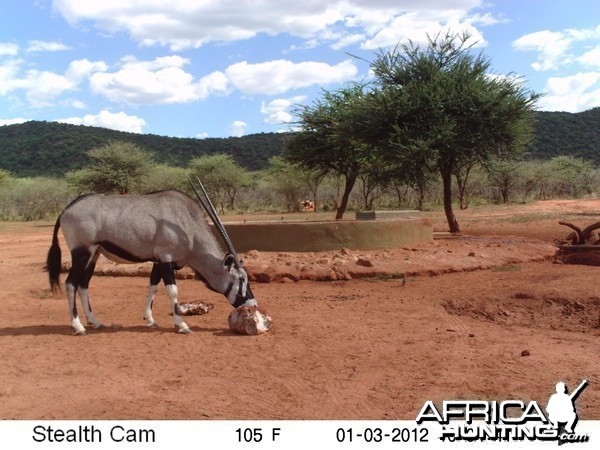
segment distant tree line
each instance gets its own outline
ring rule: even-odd
[[[61,176],[70,171],[83,168],[90,163],[87,151],[105,145],[111,141],[123,141],[130,142],[153,153],[157,162],[174,166],[184,166],[194,157],[219,153],[231,155],[238,164],[248,170],[257,170],[267,168],[270,157],[283,155],[284,141],[289,134],[273,133],[256,134],[235,138],[211,138],[203,139],[181,138],[121,132],[102,128],[47,122],[32,121],[21,124],[0,126],[0,167],[17,177]],[[554,112],[534,112],[533,140],[523,149],[523,158],[546,160],[556,156],[573,156],[589,161],[600,167],[600,107],[578,113]]]
[[[174,166],[184,166],[194,157],[220,153],[231,155],[238,164],[249,170],[258,170],[267,167],[269,158],[281,154],[283,145],[283,133],[269,133],[253,134],[241,137],[196,139],[190,138],[177,138],[146,134],[129,133],[101,128],[50,122],[31,122],[0,127],[0,168],[8,171],[17,176],[60,176],[70,171],[83,168],[90,163],[88,150],[105,145],[112,141],[122,141],[131,143],[152,152],[157,162]]]
[[[76,196],[87,192],[134,194],[166,189],[177,189],[191,194],[187,178],[197,176],[202,180],[219,211],[228,214],[268,212],[274,213],[299,212],[303,200],[312,200],[318,211],[335,214],[341,203],[345,184],[343,177],[332,174],[317,177],[314,172],[305,170],[278,156],[271,158],[267,167],[258,171],[249,171],[237,164],[229,154],[216,154],[195,158],[184,168],[157,163],[152,153],[127,142],[115,141],[89,152],[90,163],[86,168],[70,172],[63,177],[16,177],[4,170],[0,170],[0,220],[29,220],[52,219]],[[600,194],[600,170],[590,162],[579,158],[561,156],[548,160],[499,160],[485,166],[479,165],[472,167],[461,192],[456,177],[452,180],[455,194],[454,203],[457,208],[492,203],[524,202],[540,199],[586,197]],[[352,210],[381,209],[416,209],[425,210],[440,209],[443,196],[440,175],[433,174],[420,185],[409,181],[391,180],[384,182],[375,182],[367,176],[358,178],[355,188],[347,199],[347,209]]]

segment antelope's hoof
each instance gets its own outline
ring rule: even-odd
[[[147,323],[146,326],[150,328],[157,328],[159,327],[158,323],[154,322],[150,322],[152,323]]]
[[[182,334],[191,334],[194,332],[191,329],[187,328],[179,328],[178,332]]]
[[[72,334],[75,336],[87,336],[87,332],[84,330],[79,330],[81,331],[76,331]]]
[[[105,325],[101,323],[94,324],[90,323],[89,325],[92,325],[95,330],[99,330],[100,329],[105,328]]]

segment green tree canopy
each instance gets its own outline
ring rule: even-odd
[[[299,107],[295,112],[300,130],[285,141],[285,157],[290,161],[321,175],[330,174],[338,175],[344,178],[345,182],[344,192],[336,213],[336,219],[341,219],[347,207],[349,197],[358,177],[366,171],[374,156],[372,146],[368,141],[360,139],[357,129],[362,122],[361,112],[364,108],[360,104],[368,100],[369,94],[367,87],[361,84],[356,84],[336,91],[324,91],[322,97],[316,100],[313,105]]]
[[[67,178],[71,184],[76,185],[80,190],[101,193],[114,193],[125,194],[137,191],[155,165],[152,154],[145,151],[133,143],[121,141],[112,141],[103,146],[86,152],[92,162],[90,166],[80,170],[68,173]]]
[[[385,159],[391,167],[400,167],[405,174],[407,168],[418,171],[439,171],[443,182],[444,206],[450,231],[459,232],[460,228],[452,208],[452,175],[466,165],[478,161],[484,163],[494,157],[504,157],[515,153],[529,141],[532,131],[532,108],[538,96],[526,90],[521,80],[513,76],[497,76],[490,72],[490,61],[482,54],[474,55],[468,42],[471,36],[448,33],[429,38],[427,48],[422,48],[412,43],[378,55],[371,65],[380,89],[377,93],[377,101],[370,103],[371,111],[366,115],[372,121],[363,132],[370,139],[376,139]],[[418,163],[411,166],[410,161]]]
[[[175,167],[163,164],[157,164],[150,169],[147,176],[138,188],[141,193],[146,193],[163,190],[173,189],[185,192],[189,191],[188,173],[188,169],[181,167]]]
[[[282,196],[285,200],[286,206],[288,211],[295,212],[299,211],[299,203],[302,196],[305,196],[308,190],[305,181],[306,176],[303,170],[298,166],[281,157],[277,156],[269,159],[269,166],[266,170],[267,177],[274,190]]]
[[[250,184],[250,176],[248,172],[236,163],[232,156],[225,154],[215,154],[213,155],[203,156],[192,159],[189,164],[192,175],[198,177],[205,187],[210,195],[212,200],[220,209],[222,213],[226,207],[230,209],[234,208],[235,197],[241,188]]]

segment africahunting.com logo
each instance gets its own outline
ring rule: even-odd
[[[426,422],[435,422],[442,425],[441,441],[521,441],[527,440],[558,441],[559,446],[565,443],[589,441],[589,435],[575,432],[578,419],[575,402],[587,385],[587,380],[583,380],[576,389],[569,393],[563,381],[556,384],[556,391],[549,399],[544,412],[537,402],[531,401],[527,404],[521,400],[491,401],[475,400],[471,401],[465,400],[444,401],[440,410],[431,400],[426,402],[416,418],[417,425]]]

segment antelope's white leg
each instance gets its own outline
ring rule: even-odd
[[[178,290],[176,284],[167,284],[166,287],[167,293],[171,302],[173,310],[173,316],[175,325],[179,328],[179,333],[192,333],[192,330],[188,326],[183,320],[181,316],[177,298],[178,296]]]
[[[148,291],[145,310],[144,313],[144,318],[147,322],[147,327],[154,327],[158,326],[154,320],[152,312],[152,307],[155,295],[158,289],[158,285],[150,284]]]
[[[103,328],[103,324],[96,318],[91,308],[89,300],[89,292],[87,288],[83,288],[79,287],[78,292],[83,306],[84,312],[86,316],[88,324],[92,324],[95,329]]]
[[[77,313],[76,302],[76,292],[75,288],[72,284],[68,283],[66,285],[66,293],[72,324],[73,329],[75,330],[75,334],[80,335],[85,335],[86,331],[79,318]]]

